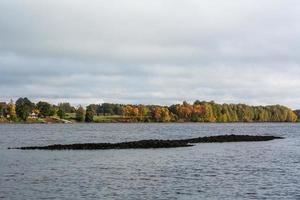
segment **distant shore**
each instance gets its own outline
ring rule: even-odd
[[[0,123],[12,122],[35,123],[73,123],[77,122],[100,123],[134,123],[138,122],[142,123],[157,122],[163,123],[176,122],[180,123],[189,122],[231,123],[240,122],[245,122],[249,123],[256,122],[297,122],[300,118],[300,110],[293,110],[285,106],[279,105],[255,106],[243,104],[219,104],[212,101],[201,101],[197,100],[191,103],[184,101],[180,104],[166,105],[123,104],[113,103],[91,104],[84,107],[80,105],[76,107],[67,102],[60,103],[56,105],[44,101],[40,101],[36,103],[31,101],[25,97],[21,97],[15,103],[12,99],[9,103],[5,102],[0,102]]]
[[[300,123],[299,121],[295,122],[275,122],[271,121],[267,122],[188,122],[190,121],[185,122],[181,122],[177,121],[173,122],[149,122],[129,121],[107,121],[87,122],[78,122],[74,120],[70,121],[66,120],[62,120],[60,121],[43,121],[27,122],[23,121],[17,122],[0,122],[0,126],[2,124],[46,124],[44,125],[51,124],[106,124],[118,124],[116,123],[123,124],[208,124],[236,124],[255,124],[274,123],[285,123],[296,124]]]

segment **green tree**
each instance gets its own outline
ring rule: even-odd
[[[62,119],[64,119],[65,115],[65,111],[61,108],[59,108],[57,112],[57,115]]]
[[[85,111],[83,107],[81,106],[80,105],[76,111],[76,120],[79,122],[84,122],[85,120]]]
[[[36,108],[40,111],[39,114],[41,117],[45,117],[52,116],[55,112],[53,106],[50,104],[49,103],[40,101],[40,103],[39,101],[36,105]]]
[[[221,113],[222,109],[222,106],[219,104],[213,103],[212,106],[213,112],[216,119],[216,122],[222,122],[222,111]]]
[[[110,103],[103,103],[102,106],[103,110],[102,108],[103,112],[103,114],[106,115],[114,115],[115,114],[114,111],[114,105]]]
[[[31,102],[28,98],[24,97],[26,98],[19,98],[16,102],[16,113],[19,118],[25,121],[29,115],[35,107],[35,104]]]
[[[93,104],[91,104],[87,106],[86,109],[88,111],[92,111],[95,116],[97,113],[97,109],[99,105]]]
[[[64,110],[62,111],[65,113],[75,113],[76,111],[76,109],[72,106],[69,104],[71,103],[65,102],[61,103],[58,104],[58,109]]]
[[[93,119],[96,114],[97,106],[97,105],[92,104],[88,106],[87,105],[85,117],[85,122],[93,122]]]
[[[85,122],[93,122],[94,114],[92,111],[86,111],[85,120]]]

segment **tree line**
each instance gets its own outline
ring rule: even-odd
[[[61,119],[65,119],[68,114],[73,113],[74,117],[73,120],[80,122],[94,122],[96,116],[118,116],[113,119],[117,122],[202,122],[284,122],[296,122],[300,117],[300,110],[293,111],[289,108],[281,105],[259,106],[251,106],[244,104],[219,104],[212,101],[208,102],[198,100],[193,103],[184,102],[180,104],[175,104],[170,106],[152,105],[142,105],[105,103],[101,104],[91,104],[85,107],[81,106],[75,107],[66,102],[55,105],[42,101],[35,103],[25,97],[23,98],[19,98],[15,103],[11,101],[8,103],[0,103],[0,115],[10,121],[26,121],[33,115],[39,118],[45,118],[53,116],[59,117]]]

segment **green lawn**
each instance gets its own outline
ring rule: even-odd
[[[106,116],[108,115],[102,115],[98,116],[94,116],[93,120],[95,121],[93,122],[115,122],[121,120],[119,119],[123,119],[123,116],[119,115],[112,115]]]
[[[94,116],[93,121],[96,122],[129,122],[133,120],[129,117],[125,117],[121,115],[100,115],[98,116]],[[74,113],[66,113],[64,119],[69,120],[76,120],[76,114]]]
[[[75,120],[76,118],[76,113],[65,113],[65,115],[64,119],[69,120],[73,120],[71,119]]]

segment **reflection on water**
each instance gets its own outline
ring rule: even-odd
[[[208,199],[300,199],[300,124],[279,124],[83,124],[61,125],[0,125],[0,198],[7,199],[197,199],[201,198]],[[115,142],[145,139],[174,139],[213,135],[220,134],[268,134],[287,137],[287,139],[264,142],[208,144],[198,144],[193,147],[169,149],[142,149],[120,150],[86,151],[33,151],[7,150],[7,147],[61,143],[88,142]]]

